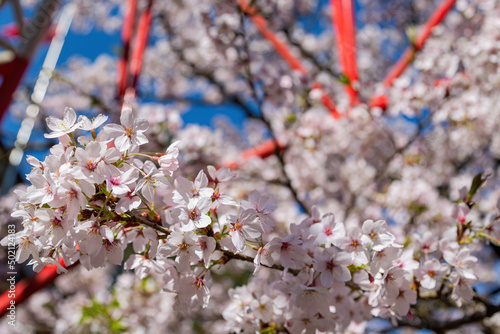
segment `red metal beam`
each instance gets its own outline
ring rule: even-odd
[[[261,34],[273,45],[276,51],[289,65],[293,69],[305,75],[309,72],[307,70],[302,63],[297,57],[295,57],[288,47],[274,32],[267,28],[267,20],[258,13],[255,7],[251,6],[249,2],[245,0],[237,0],[238,3],[242,11],[249,16],[252,21],[256,26]],[[338,111],[332,98],[328,96],[323,88],[319,83],[314,83],[314,89],[320,89],[322,93],[321,101],[329,111],[332,116],[336,119],[343,117]]]
[[[35,12],[33,21],[37,21],[30,24],[30,29],[25,29],[21,32],[26,34],[22,38],[19,50],[12,61],[10,61],[7,65],[3,65],[0,74],[2,78],[0,82],[0,123],[6,111],[12,100],[12,96],[19,84],[37,47],[46,35],[52,23],[52,19],[59,6],[58,0],[47,0],[40,3],[38,10]]]
[[[346,53],[342,51],[344,51],[344,43],[343,39],[345,36],[343,32],[344,22],[343,24],[342,6],[342,2],[338,0],[330,0],[330,3],[332,15],[332,23],[336,41],[337,47],[340,66],[344,73],[346,73],[346,67],[347,62],[346,57]]]
[[[416,50],[420,50],[424,46],[425,42],[432,32],[433,28],[439,24],[444,18],[449,11],[455,4],[456,0],[444,0],[436,9],[426,23],[423,29],[417,37],[414,43]]]
[[[128,75],[127,66],[129,61],[132,36],[133,32],[136,13],[137,4],[137,0],[128,0],[126,12],[124,17],[124,21],[121,34],[123,45],[123,52],[122,56],[118,62],[118,98],[120,102],[123,98],[128,84]]]
[[[432,32],[433,28],[438,25],[453,6],[456,0],[444,0],[436,9],[426,23],[421,31],[417,36],[413,44],[405,50],[403,54],[384,79],[383,82],[384,86],[388,87],[392,86],[394,80],[400,76],[413,59],[416,52],[421,50],[425,44],[426,41]]]
[[[10,291],[8,290],[0,295],[0,317],[5,315],[8,311],[8,307],[11,305],[11,301],[13,301],[15,306],[17,307],[32,295],[38,291],[43,289],[53,283],[55,279],[59,276],[56,265],[52,265],[43,268],[41,271],[31,278],[27,278],[22,280],[15,285],[15,291],[14,296],[10,296]],[[63,260],[61,258],[60,264],[67,269],[71,269],[79,264],[79,261],[67,267],[66,267]]]
[[[357,61],[356,42],[355,33],[356,29],[355,22],[355,10],[353,0],[343,0],[342,5],[344,20],[343,19],[344,26],[343,33],[345,34],[344,43],[344,49],[346,61],[346,67],[347,73],[349,80],[353,83],[358,81]]]
[[[139,21],[137,34],[135,39],[134,48],[130,65],[132,77],[132,82],[131,87],[135,89],[137,84],[142,65],[144,52],[146,47],[149,35],[150,28],[152,17],[151,9],[152,9],[153,0],[148,0],[147,7],[141,15]]]
[[[135,96],[135,92],[142,66],[144,52],[146,48],[152,19],[152,10],[153,0],[149,0],[145,9],[138,20],[137,28],[134,32],[134,25],[137,13],[137,0],[129,0],[127,4],[127,10],[124,19],[122,30],[123,53],[118,65],[118,100],[122,102],[124,101],[127,90]],[[132,45],[132,37],[133,39],[133,48]]]
[[[444,0],[436,9],[430,17],[416,38],[412,45],[407,48],[402,55],[389,71],[388,73],[382,82],[384,87],[391,87],[396,79],[403,73],[406,68],[413,60],[416,53],[422,49],[426,41],[431,34],[433,29],[441,22],[449,11],[455,4],[456,0]],[[388,98],[383,96],[376,96],[371,99],[370,105],[380,107],[383,109],[387,108]]]
[[[263,159],[268,157],[274,154],[276,147],[275,143],[271,138],[258,145],[252,148],[243,151],[240,155],[238,161],[234,161],[223,163],[223,166],[233,169],[237,169],[241,167],[245,163],[253,157],[259,157]],[[278,143],[278,149],[284,151],[285,147]]]
[[[353,88],[353,84],[358,81],[357,58],[355,32],[355,10],[353,0],[330,0],[330,4],[332,13],[332,23],[335,34],[339,60],[342,71],[346,76],[349,81],[345,88],[347,93],[351,99],[350,104],[354,105],[359,103],[358,92]]]
[[[265,38],[271,42],[275,49],[282,58],[289,64],[291,68],[300,72],[303,74],[307,74],[307,69],[303,66],[301,62],[298,58],[294,56],[286,44],[279,39],[274,32],[267,28],[267,20],[262,16],[258,13],[256,8],[252,6],[245,0],[238,0],[238,4],[239,4],[242,11],[249,16],[250,20],[253,22],[260,32]]]

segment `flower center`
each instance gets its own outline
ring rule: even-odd
[[[88,170],[93,171],[95,170],[97,166],[97,162],[95,161],[91,161],[93,160],[89,159],[86,164],[85,166]]]
[[[326,265],[327,269],[329,270],[333,270],[336,266],[336,264],[332,261],[334,260],[331,260],[327,262]]]
[[[192,220],[194,220],[198,218],[199,214],[198,210],[195,208],[189,212],[189,218]]]
[[[130,137],[134,134],[134,130],[133,127],[127,127],[129,128],[125,128],[125,134],[129,137]]]
[[[115,174],[111,177],[110,182],[111,184],[115,186],[117,186],[121,184],[121,179],[119,175]]]

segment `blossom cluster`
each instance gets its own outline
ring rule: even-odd
[[[135,119],[130,108],[124,107],[119,124],[108,123],[97,134],[95,130],[106,122],[107,117],[100,115],[92,121],[67,108],[62,119],[49,117],[46,124],[52,131],[47,137],[60,139],[44,162],[29,156],[33,170],[27,177],[32,184],[24,191],[17,191],[19,199],[12,217],[22,217],[24,229],[15,235],[18,245],[17,260],[20,264],[26,261],[37,271],[47,265],[57,265],[60,271],[65,271],[61,259],[68,265],[78,261],[88,270],[110,263],[132,270],[139,279],[160,275],[162,289],[175,294],[176,307],[187,312],[209,305],[213,271],[234,259],[253,263],[255,279],[248,284],[230,291],[230,302],[222,313],[229,327],[251,332],[272,328],[285,329],[292,333],[335,330],[341,332],[350,326],[357,326],[374,317],[404,318],[411,315],[410,307],[417,302],[417,296],[433,291],[440,294],[449,289],[453,300],[459,305],[472,300],[477,258],[471,253],[485,238],[497,242],[500,226],[496,218],[484,226],[474,226],[466,217],[473,205],[472,197],[485,180],[480,174],[475,178],[470,190],[464,189],[454,214],[457,223],[440,239],[430,232],[415,234],[402,245],[384,220],[367,220],[357,226],[339,221],[330,213],[323,214],[314,206],[311,216],[298,223],[290,223],[290,233],[279,234],[272,213],[277,208],[271,196],[253,190],[239,203],[224,192],[237,175],[229,169],[209,166],[192,180],[179,175],[178,142],[172,143],[164,153],[141,153],[138,147],[148,142],[145,133],[149,125],[144,119]],[[76,136],[77,131],[91,132],[89,136]],[[262,275],[263,267],[275,272]],[[130,255],[124,260],[126,249]]]

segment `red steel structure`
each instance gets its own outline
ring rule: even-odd
[[[444,18],[449,11],[455,4],[456,0],[444,0],[436,9],[417,36],[413,44],[409,46],[398,60],[393,66],[382,82],[383,86],[387,88],[391,87],[396,79],[403,73],[406,68],[413,60],[416,53],[422,49],[426,41],[431,34],[434,27],[438,25]],[[387,95],[379,95],[373,97],[370,101],[370,105],[379,107],[383,109],[387,107],[389,101]]]
[[[358,93],[353,86],[358,82],[357,59],[355,33],[356,26],[354,12],[355,14],[354,0],[330,0],[330,3],[332,11],[332,23],[336,38],[337,49],[340,65],[348,81],[345,88],[347,93],[350,97],[350,104],[354,105],[359,103]]]
[[[12,96],[19,84],[37,47],[46,36],[51,26],[51,22],[59,7],[59,0],[47,0],[42,2],[35,13],[31,22],[27,24],[23,24],[19,6],[17,1],[13,1],[16,11],[16,15],[20,28],[20,44],[18,48],[13,47],[9,48],[12,53],[12,59],[5,63],[0,64],[0,76],[2,79],[0,85],[0,122],[12,100]],[[10,45],[4,42],[2,45]]]
[[[153,0],[148,0],[145,10],[141,14],[135,30],[134,29],[137,13],[137,0],[128,0],[127,7],[121,34],[123,46],[123,52],[118,64],[118,100],[122,102],[127,90],[136,96],[136,88],[142,66],[143,56],[148,40],[152,17],[152,10]],[[134,37],[133,45],[131,42]]]
[[[237,0],[238,3],[243,12],[248,15],[250,19],[255,25],[259,31],[274,47],[277,53],[289,64],[292,69],[297,71],[304,75],[308,73],[308,71],[303,65],[301,61],[295,56],[293,54],[286,44],[272,31],[267,26],[267,20],[258,13],[257,9],[245,0]],[[319,83],[315,83],[313,88],[318,89],[322,92],[321,101],[330,112],[331,115],[336,119],[341,118],[342,114],[336,109],[334,101],[327,95]]]

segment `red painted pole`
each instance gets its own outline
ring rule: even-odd
[[[342,8],[342,4],[341,0],[330,0],[330,4],[332,11],[332,23],[335,35],[335,41],[336,41],[339,60],[340,66],[343,72],[346,74],[346,67],[347,61],[345,57],[346,53],[344,51],[344,43],[343,39],[345,35],[343,31],[344,26],[343,21]]]
[[[121,102],[125,94],[126,89],[128,86],[128,74],[127,67],[130,56],[130,52],[131,42],[136,14],[137,0],[129,0],[127,3],[127,8],[126,13],[124,17],[124,21],[121,34],[123,45],[123,53],[121,58],[118,63],[118,98]]]
[[[422,49],[426,41],[432,32],[433,28],[438,25],[453,6],[456,0],[444,0],[436,9],[435,11],[428,20],[421,31],[416,38],[413,45],[407,48],[403,54],[387,75],[383,81],[384,86],[391,87],[395,79],[399,77],[413,59],[416,51],[418,51]]]
[[[141,15],[139,21],[137,34],[135,39],[134,48],[130,64],[130,69],[132,76],[132,80],[131,87],[135,89],[137,84],[142,65],[144,52],[146,47],[149,35],[150,27],[152,16],[151,10],[152,8],[153,0],[148,0],[147,8],[145,10]]]
[[[330,4],[332,13],[332,23],[335,34],[339,60],[342,71],[346,76],[349,81],[345,88],[346,92],[350,97],[350,104],[355,105],[359,103],[358,92],[352,87],[358,80],[356,43],[355,34],[355,18],[354,14],[355,10],[353,0],[330,0]]]
[[[357,60],[356,42],[355,33],[356,29],[355,22],[355,10],[353,0],[343,0],[343,12],[344,18],[343,22],[344,26],[343,33],[345,34],[344,43],[344,48],[346,63],[346,67],[348,76],[350,81],[354,83],[354,82],[358,81]]]
[[[424,46],[425,42],[428,38],[432,32],[433,28],[439,24],[444,18],[449,11],[455,4],[456,0],[444,0],[436,9],[426,23],[423,29],[417,37],[414,44],[416,49],[419,50]]]

